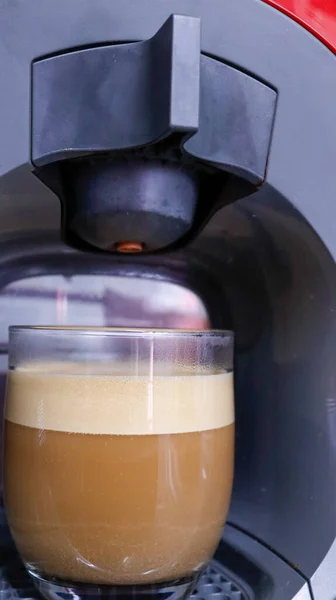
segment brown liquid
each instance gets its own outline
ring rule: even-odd
[[[169,580],[189,574],[211,557],[219,540],[230,500],[233,469],[233,451],[234,425],[198,432],[156,435],[97,435],[44,430],[24,426],[6,421],[5,486],[5,497],[11,529],[18,548],[25,561],[40,572],[67,580],[96,583],[128,584]]]
[[[232,480],[234,427],[232,374],[150,375],[127,376],[118,374],[120,365],[69,365],[34,365],[10,372],[8,376],[5,435],[5,501],[11,529],[19,550],[30,569],[43,576],[53,576],[67,581],[114,584],[148,583],[176,579],[197,570],[211,557],[219,540],[229,503]]]

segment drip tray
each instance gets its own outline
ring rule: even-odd
[[[241,589],[237,583],[233,582],[220,563],[213,561],[205,573],[200,579],[196,590],[192,596],[192,600],[251,600],[251,596]],[[16,558],[11,557],[8,563],[3,566],[0,570],[0,600],[16,600],[20,599],[29,600],[41,600],[40,596],[34,587],[31,580],[20,561]]]
[[[192,597],[193,599],[198,600],[250,600],[250,597],[243,590],[238,587],[238,584],[233,582],[220,564],[213,560],[206,572],[200,579],[196,590]]]

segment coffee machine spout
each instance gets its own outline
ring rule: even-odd
[[[200,19],[173,14],[152,38],[146,41],[128,44],[108,45],[63,53],[34,61],[32,68],[32,159],[36,175],[59,195],[62,206],[62,234],[67,243],[82,250],[113,253],[126,241],[137,244],[143,253],[187,245],[219,208],[256,190],[264,181],[275,110],[276,92],[268,86],[234,68],[201,54],[200,37]]]

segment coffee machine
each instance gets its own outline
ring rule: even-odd
[[[20,282],[63,276],[68,282],[80,274],[90,290],[99,279],[110,276],[136,290],[145,282],[173,284],[193,293],[205,310],[207,326],[235,330],[236,463],[234,489],[229,517],[218,552],[195,597],[246,600],[334,600],[336,596],[336,472],[335,290],[336,222],[335,181],[336,149],[336,13],[332,2],[276,0],[137,0],[36,0],[0,1],[0,135],[0,298],[3,328],[24,321],[24,306],[37,297],[33,288],[20,295]],[[2,589],[5,598],[32,597],[12,554],[4,517],[1,531]],[[0,340],[2,383],[5,378],[7,339]],[[58,310],[65,306],[64,292],[49,296]],[[35,323],[46,321],[46,314],[34,309],[30,320]],[[89,309],[81,315],[81,324],[96,324]],[[88,300],[82,290],[75,295],[80,307]],[[13,317],[12,310],[21,297],[20,309]]]

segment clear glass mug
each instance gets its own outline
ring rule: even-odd
[[[5,416],[4,487],[7,515],[14,541],[27,569],[45,598],[80,598],[88,594],[111,594],[115,597],[187,598],[192,591],[199,575],[213,555],[219,542],[230,502],[233,474],[234,444],[234,413],[232,360],[233,334],[226,331],[131,330],[123,329],[41,327],[11,327],[9,342],[9,367]]]

